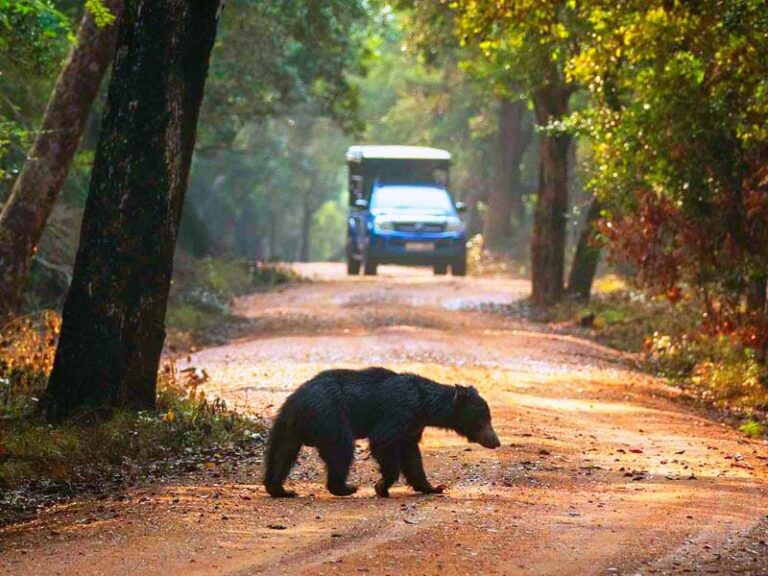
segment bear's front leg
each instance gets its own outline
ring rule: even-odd
[[[401,470],[407,482],[414,490],[427,494],[443,493],[445,487],[442,485],[435,487],[431,485],[427,478],[423,466],[423,462],[418,444],[419,438],[415,437],[404,440],[401,451]]]
[[[346,482],[351,464],[354,456],[354,442],[350,437],[338,444],[329,444],[318,447],[318,452],[325,463],[327,468],[327,488],[333,495],[340,496],[348,496],[353,494],[357,491],[357,487]]]
[[[378,463],[382,474],[381,480],[377,481],[374,487],[377,495],[381,497],[389,497],[389,488],[398,480],[400,473],[401,442],[382,443],[371,442],[370,448],[372,454]]]

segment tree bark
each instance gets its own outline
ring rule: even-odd
[[[521,186],[520,161],[527,145],[523,133],[523,124],[526,107],[525,101],[503,99],[500,104],[498,133],[496,139],[494,166],[494,176],[488,200],[488,213],[483,232],[486,245],[492,247],[502,244],[513,236],[512,219],[520,225],[524,219]]]
[[[595,224],[600,215],[601,207],[598,199],[593,197],[589,207],[584,225],[580,235],[570,273],[568,284],[568,292],[585,301],[589,301],[593,282],[600,258],[601,248],[596,244],[595,233]]]
[[[568,208],[568,152],[571,141],[570,135],[559,132],[555,133],[543,131],[540,140],[540,166],[538,196],[535,212],[532,246],[532,303],[537,306],[548,306],[561,300],[564,293],[564,264],[566,237],[566,216]],[[534,102],[538,125],[543,127],[566,116],[568,112],[568,102],[573,88],[561,85],[548,85],[534,92]]]
[[[464,219],[468,237],[471,238],[475,235],[481,232],[482,223],[478,207],[479,199],[479,193],[474,190],[467,193],[465,197],[466,210]]]
[[[84,15],[78,31],[76,43],[71,50],[50,97],[40,130],[12,190],[11,195],[0,215],[0,277],[4,278],[0,286],[0,317],[19,311],[30,267],[46,223],[63,187],[88,118],[89,111],[96,97],[103,77],[114,55],[118,26],[123,7],[123,0],[105,0],[105,4],[116,18],[112,24],[99,28],[88,12]]]
[[[127,3],[120,30],[115,61],[82,227],[81,237],[71,288],[64,307],[62,331],[44,403],[51,420],[63,419],[81,408],[153,408],[155,401],[157,371],[165,336],[164,322],[176,239],[194,144],[197,121],[218,19],[220,0],[133,0]]]
[[[758,275],[748,279],[747,292],[747,309],[752,313],[759,314],[763,314],[767,312],[766,307],[768,300],[767,288],[768,284],[768,276],[764,275]]]
[[[299,262],[309,262],[311,224],[314,211],[311,205],[311,188],[304,193],[302,210],[301,233],[299,255]]]

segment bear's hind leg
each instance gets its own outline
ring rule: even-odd
[[[398,479],[400,474],[401,460],[401,446],[399,442],[384,443],[378,442],[371,442],[370,450],[372,454],[378,463],[381,471],[382,476],[380,480],[376,482],[375,487],[376,494],[381,497],[389,497],[389,489]]]
[[[444,490],[444,486],[433,487],[426,476],[418,443],[418,438],[409,438],[404,441],[401,450],[401,470],[407,482],[414,490],[427,494],[442,493]]]
[[[357,492],[357,487],[346,483],[349,471],[354,455],[354,441],[351,434],[345,436],[340,442],[323,444],[317,447],[319,454],[325,463],[327,468],[327,488],[333,495],[340,496],[348,496]]]

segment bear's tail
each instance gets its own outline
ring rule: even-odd
[[[288,415],[285,410],[281,410],[275,420],[271,430],[267,448],[266,468],[264,479],[264,485],[270,496],[279,497],[296,496],[294,492],[285,491],[283,485],[297,457],[302,444],[297,433],[290,424]]]

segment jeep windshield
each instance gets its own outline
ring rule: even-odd
[[[414,186],[387,186],[376,189],[372,197],[371,209],[375,211],[423,211],[445,213],[454,213],[454,208],[451,199],[446,190],[434,187]]]

